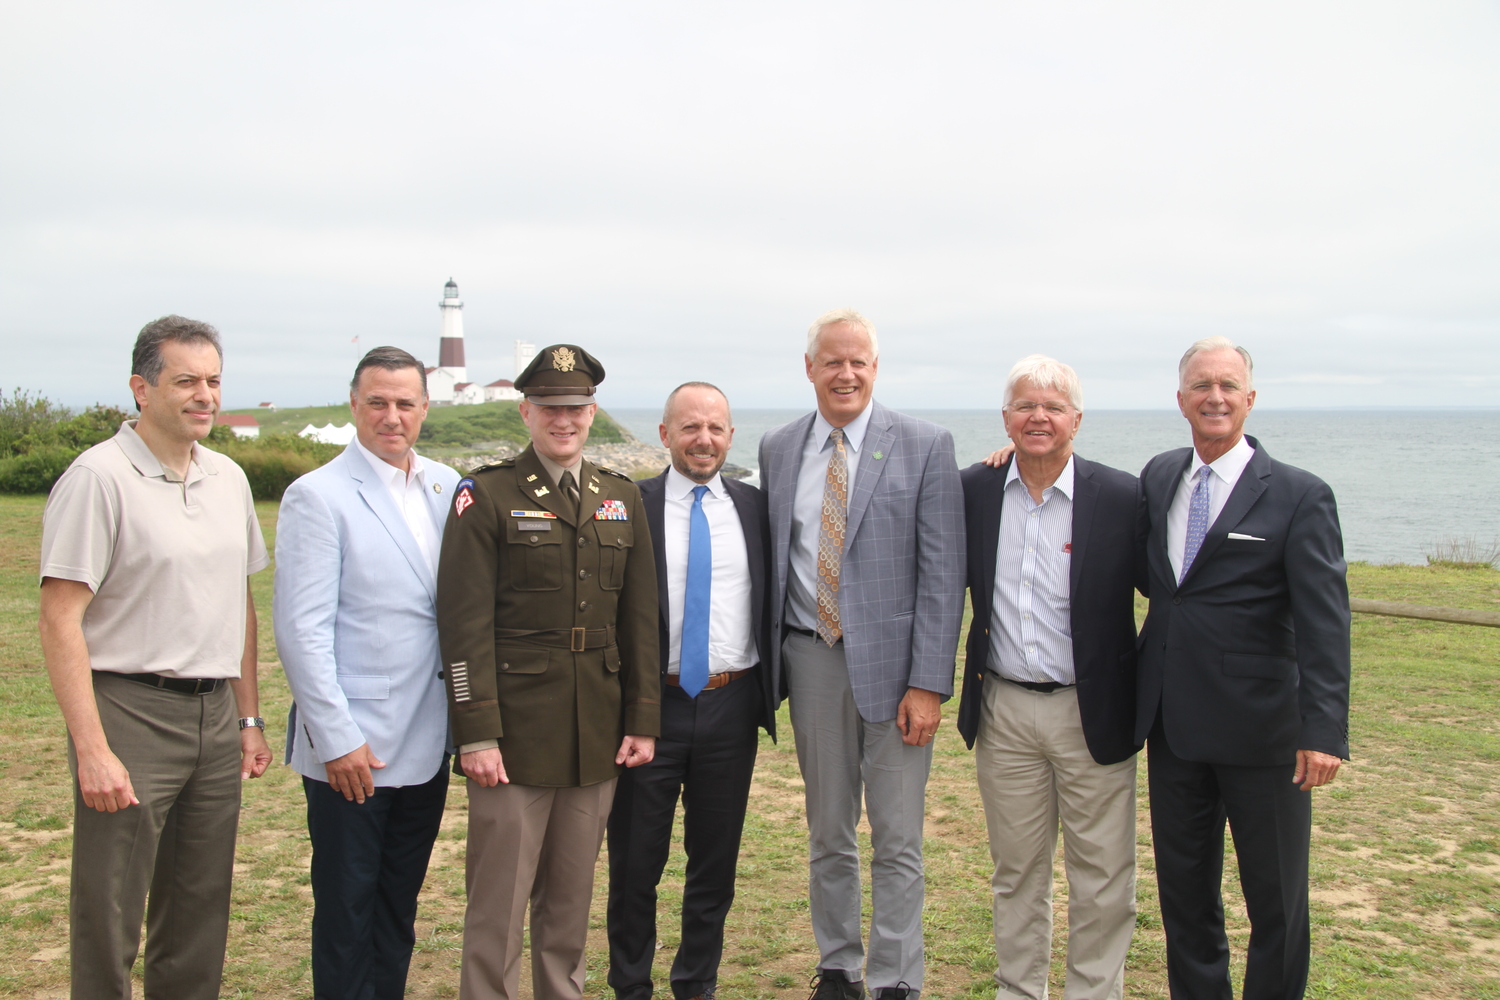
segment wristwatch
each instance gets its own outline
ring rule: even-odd
[[[241,730],[252,727],[255,727],[265,731],[265,720],[261,717],[243,717],[238,720],[238,725]]]

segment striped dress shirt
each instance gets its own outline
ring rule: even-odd
[[[1070,615],[1070,580],[1074,463],[1071,457],[1055,483],[1043,491],[1042,503],[1034,503],[1013,460],[1004,486],[991,620],[991,668],[1003,678],[1019,681],[1075,684]]]

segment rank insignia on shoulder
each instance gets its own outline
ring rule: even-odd
[[[616,499],[608,499],[599,507],[594,516],[595,520],[610,520],[623,521],[628,520],[628,511],[623,501]]]
[[[557,515],[547,511],[512,510],[509,515],[516,518],[525,518],[556,519]]]

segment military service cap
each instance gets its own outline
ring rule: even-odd
[[[525,369],[514,380],[514,386],[533,404],[560,406],[593,404],[596,386],[604,380],[605,370],[598,360],[576,345],[553,345],[542,349]]]

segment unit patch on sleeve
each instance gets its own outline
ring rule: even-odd
[[[458,485],[454,502],[454,511],[456,516],[461,518],[466,509],[474,504],[473,490],[474,482],[472,478],[463,478]]]
[[[628,511],[623,501],[616,499],[608,499],[599,507],[594,516],[595,520],[608,520],[623,521],[628,520]]]

